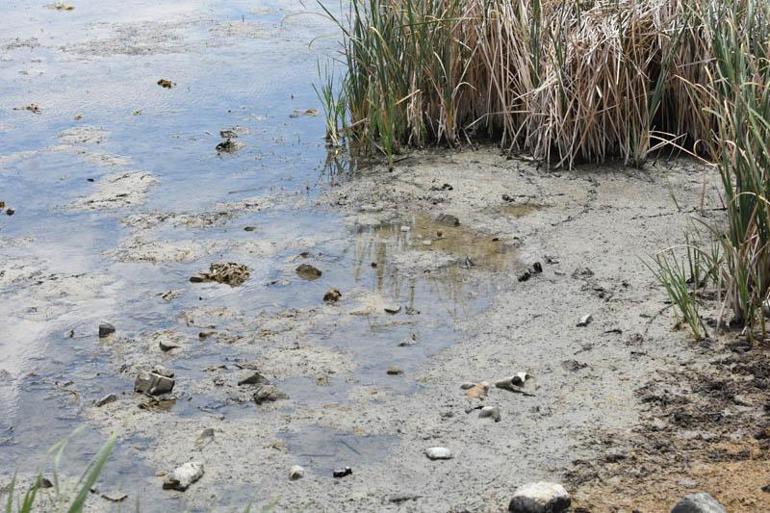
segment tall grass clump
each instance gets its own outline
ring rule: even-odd
[[[55,471],[53,484],[55,496],[54,505],[48,503],[44,506],[38,505],[38,493],[44,482],[42,475],[38,475],[31,487],[22,494],[17,494],[15,476],[5,492],[7,496],[4,502],[5,513],[30,513],[43,510],[53,513],[82,513],[85,503],[93,487],[100,475],[113,449],[115,442],[114,435],[99,451],[77,483],[77,487],[71,497],[61,489],[57,473]],[[66,444],[66,440],[56,445],[52,450],[55,454],[55,460],[57,468]]]
[[[764,339],[766,335],[765,319],[762,310],[770,292],[770,183],[770,3],[760,0],[727,0],[710,3],[706,29],[712,39],[714,66],[713,79],[707,88],[711,103],[708,109],[714,115],[717,124],[713,144],[721,177],[725,205],[727,210],[727,226],[714,228],[725,250],[722,267],[727,304],[734,314],[733,322],[746,326],[749,338],[758,333]]]
[[[711,46],[701,25],[706,1],[690,0],[352,0],[345,18],[327,12],[342,30],[342,55],[347,71],[340,85],[340,101],[333,106],[338,123],[329,130],[345,134],[357,148],[392,155],[411,145],[418,147],[434,143],[454,145],[474,139],[494,140],[510,151],[525,151],[553,166],[571,167],[576,161],[600,161],[616,157],[634,165],[643,163],[648,153],[668,143],[681,147],[710,137],[715,119],[699,108],[701,92],[690,85],[705,83]],[[344,116],[336,108],[344,105]]]

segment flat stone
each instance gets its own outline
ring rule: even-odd
[[[709,494],[704,492],[688,495],[678,502],[671,511],[671,513],[726,513],[725,508]]]
[[[161,376],[167,377],[169,378],[173,378],[175,374],[173,370],[160,365],[155,365],[152,371],[152,372]]]
[[[117,395],[113,393],[106,395],[99,399],[94,403],[96,407],[101,407],[107,404],[117,401]]]
[[[295,465],[290,468],[289,473],[289,479],[293,481],[296,480],[300,479],[305,476],[304,475],[305,471],[303,467],[298,465]]]
[[[499,407],[495,406],[485,406],[481,408],[479,414],[479,418],[490,418],[497,422],[501,421],[501,415]]]
[[[571,497],[564,487],[560,484],[547,482],[536,482],[523,485],[516,489],[508,507],[509,513],[561,513],[567,511],[571,504]]]
[[[388,375],[399,375],[403,374],[403,370],[398,367],[394,366],[390,366],[386,371]]]
[[[488,382],[484,381],[476,384],[468,389],[467,388],[466,395],[469,397],[482,400],[487,397],[490,386]]]
[[[454,458],[451,452],[448,448],[442,447],[432,447],[425,450],[425,453],[428,458],[432,460],[447,460]]]
[[[402,308],[401,305],[389,305],[384,307],[384,311],[387,313],[392,314],[396,314],[400,312]]]
[[[116,332],[116,328],[112,324],[105,322],[99,324],[98,330],[98,334],[99,338],[104,338]]]
[[[175,380],[171,378],[154,373],[146,372],[141,372],[136,376],[134,387],[135,392],[151,396],[154,395],[160,395],[171,392],[175,384]]]
[[[258,385],[269,384],[269,380],[264,376],[258,372],[254,372],[245,378],[239,380],[237,384],[240,386],[247,385]]]
[[[257,391],[253,395],[253,399],[256,404],[260,405],[266,402],[274,402],[280,400],[288,399],[289,395],[272,385],[261,385]]]
[[[582,316],[578,322],[576,327],[583,327],[587,326],[591,323],[593,319],[591,314],[587,314],[583,316]]]
[[[162,351],[167,352],[181,347],[181,345],[174,341],[170,339],[161,338],[159,341],[159,347]]]
[[[311,265],[307,264],[300,264],[295,270],[296,274],[301,278],[305,280],[312,281],[317,279],[322,276],[322,271]]]
[[[345,477],[352,474],[352,470],[351,467],[343,467],[345,468],[341,468],[335,469],[333,471],[333,477],[336,478],[340,478]]]
[[[203,464],[199,462],[188,462],[177,468],[166,477],[163,484],[163,489],[172,489],[180,491],[184,491],[192,484],[200,479],[204,473]]]
[[[336,302],[340,300],[343,294],[337,289],[333,288],[328,290],[325,294],[323,298],[324,302],[331,303]]]

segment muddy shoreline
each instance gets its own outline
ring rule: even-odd
[[[47,448],[79,426],[86,429],[71,441],[60,477],[70,484],[109,435],[117,435],[116,453],[88,503],[88,511],[109,511],[141,501],[142,511],[242,511],[247,504],[277,511],[502,512],[519,484],[541,480],[563,482],[573,496],[575,512],[667,511],[685,493],[708,491],[735,513],[769,510],[766,393],[770,373],[765,348],[747,346],[731,331],[698,346],[674,326],[671,304],[645,263],[655,251],[678,243],[692,222],[721,223],[717,173],[690,160],[654,161],[641,170],[606,164],[557,173],[490,148],[414,152],[399,159],[392,170],[377,165],[345,173],[348,163],[328,162],[311,82],[331,26],[303,6],[281,1],[256,8],[244,2],[189,3],[141,1],[133,14],[84,0],[67,12],[44,8],[25,14],[15,2],[0,8],[20,29],[1,45],[0,75],[13,86],[0,95],[0,200],[15,212],[0,219],[0,317],[6,330],[0,357],[0,461],[0,486],[6,486],[17,468],[23,484],[31,482],[37,470],[52,474]],[[163,488],[175,469],[194,461],[206,471],[183,491]],[[157,371],[174,380],[172,391],[135,393],[137,378]],[[530,375],[522,390],[497,388],[493,383],[521,372]],[[426,448],[447,447],[453,459],[428,459]],[[302,478],[289,479],[296,465],[303,467]]]

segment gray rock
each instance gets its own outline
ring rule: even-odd
[[[526,484],[516,489],[508,507],[509,513],[561,513],[567,511],[571,504],[571,498],[569,494],[563,486],[559,484],[547,482],[537,482]]]
[[[175,374],[173,370],[160,365],[156,365],[153,369],[152,372],[161,376],[167,377],[168,378],[173,378]]]
[[[172,489],[180,491],[184,491],[192,484],[200,479],[204,473],[203,464],[199,462],[189,462],[182,465],[169,474],[164,481],[163,486],[164,489]]]
[[[499,407],[495,406],[485,406],[480,409],[479,414],[479,418],[490,418],[497,422],[501,421],[501,415]]]
[[[304,478],[304,472],[305,474],[304,468],[298,465],[295,465],[290,468],[289,473],[289,479],[293,481],[293,480],[297,480],[302,478],[303,476]]]
[[[311,265],[307,264],[300,264],[295,270],[296,274],[301,278],[305,280],[312,281],[317,279],[322,276],[322,271],[315,267]]]
[[[106,395],[99,399],[94,403],[96,407],[101,407],[107,404],[117,401],[117,398],[116,394],[112,393],[107,395]]]
[[[432,447],[425,450],[425,453],[428,458],[432,460],[447,460],[454,458],[451,452],[448,448],[442,447]]]
[[[168,339],[164,339],[162,338],[159,342],[159,347],[162,351],[167,352],[182,347],[178,343],[172,340]]]
[[[392,305],[388,305],[384,307],[384,311],[387,313],[392,314],[396,314],[400,312],[402,307],[400,305],[394,304]]]
[[[258,372],[255,372],[248,376],[243,379],[239,380],[237,384],[240,386],[247,385],[262,385],[269,384],[269,380],[264,376]]]
[[[135,392],[151,396],[154,395],[160,395],[171,392],[175,384],[175,379],[152,372],[141,372],[136,376],[134,387]]]
[[[276,387],[272,385],[260,385],[257,391],[253,395],[253,399],[256,404],[260,405],[266,402],[272,402],[290,398],[287,394]]]
[[[215,432],[213,428],[205,428],[198,436],[195,442],[196,447],[200,448],[203,447],[209,443],[214,440]]]
[[[576,327],[585,327],[589,325],[592,321],[593,319],[591,314],[587,314],[583,316],[582,316],[578,322]]]
[[[98,330],[98,334],[99,338],[105,338],[114,333],[115,333],[116,329],[111,323],[103,322],[99,324]]]
[[[671,512],[672,513],[726,513],[725,508],[709,494],[704,492],[692,494],[685,497],[675,505]]]

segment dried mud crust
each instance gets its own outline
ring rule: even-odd
[[[577,503],[586,511],[636,511],[643,513],[662,511],[664,506],[672,507],[671,498],[702,490],[712,493],[731,513],[770,511],[770,405],[767,392],[770,385],[770,353],[762,346],[745,352],[745,346],[738,346],[740,352],[731,352],[728,345],[718,350],[724,354],[697,368],[688,366],[658,373],[654,380],[637,389],[636,393],[644,408],[639,425],[628,435],[606,435],[602,442],[611,448],[601,459],[592,461],[576,460],[568,478],[579,491]],[[714,347],[705,350],[713,356]]]

